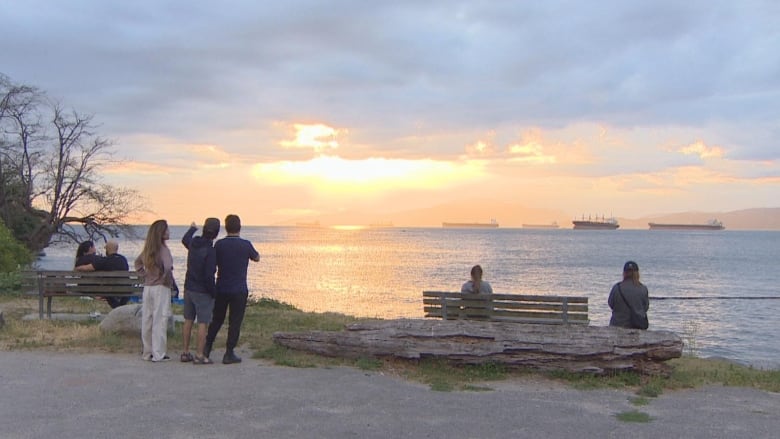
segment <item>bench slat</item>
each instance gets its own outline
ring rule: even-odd
[[[556,296],[534,295],[499,294],[492,294],[492,299],[497,300],[526,301],[545,302],[561,302],[565,299],[572,304],[584,304],[588,303],[588,297],[572,296]],[[423,291],[423,297],[436,297],[459,298],[469,299],[476,298],[481,298],[487,295],[451,292]]]
[[[552,296],[497,294],[473,294],[452,292],[423,291],[423,306],[425,317],[429,317],[453,319],[471,319],[533,323],[548,323],[562,324],[566,323],[581,324],[588,324],[588,297]]]
[[[504,301],[493,301],[491,306],[495,309],[531,309],[536,310],[559,311],[563,311],[563,304],[543,303],[535,303],[531,302],[525,303],[519,303]],[[571,304],[567,306],[569,312],[582,312],[587,313],[588,309],[588,305]],[[442,300],[427,298],[422,300],[424,305],[440,305]],[[481,302],[473,302],[469,301],[469,303],[477,304]],[[484,303],[492,303],[488,301],[484,301]],[[478,306],[476,305],[466,305],[469,306]]]

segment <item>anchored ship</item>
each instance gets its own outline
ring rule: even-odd
[[[648,223],[650,230],[724,230],[725,226],[719,220],[713,219],[704,224],[682,224],[660,223],[654,223],[652,222]]]
[[[573,220],[572,222],[574,226],[573,229],[596,230],[613,230],[619,228],[618,221],[614,217],[606,218],[603,216],[600,218],[597,217],[593,219],[589,216],[587,220],[583,216],[581,220]]]
[[[491,219],[490,223],[462,223],[446,222],[442,222],[442,227],[447,228],[498,228],[499,225],[496,219]]]

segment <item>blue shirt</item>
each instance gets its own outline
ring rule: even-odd
[[[259,254],[255,249],[250,241],[244,239],[238,236],[227,236],[216,242],[214,246],[216,253],[218,272],[216,285],[218,294],[248,294],[247,277],[248,260],[255,260],[259,258]]]

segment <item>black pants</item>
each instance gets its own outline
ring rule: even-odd
[[[212,322],[209,325],[206,340],[207,344],[213,344],[219,331],[223,325],[226,315],[229,309],[228,332],[226,346],[228,351],[233,350],[237,345],[240,333],[240,329],[244,316],[248,298],[248,294],[221,294],[217,293],[215,300]]]
[[[126,304],[130,301],[128,297],[106,297],[105,299],[112,309]]]

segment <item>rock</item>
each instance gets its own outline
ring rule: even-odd
[[[372,321],[348,325],[345,331],[315,331],[300,333],[275,333],[273,337],[276,343],[290,348],[304,350],[327,356],[350,358],[371,357],[393,357],[405,359],[440,358],[455,364],[475,364],[494,363],[548,370],[564,370],[574,372],[601,373],[618,370],[633,370],[644,373],[665,373],[668,368],[661,362],[682,356],[683,343],[679,336],[669,331],[649,331],[579,325],[550,325],[461,320],[436,320],[402,319],[400,320]]]
[[[108,332],[130,334],[136,335],[140,334],[141,329],[142,305],[138,304],[128,304],[113,309],[104,317],[99,326],[101,330]],[[170,316],[168,322],[168,332],[171,333],[174,331],[174,316]]]

